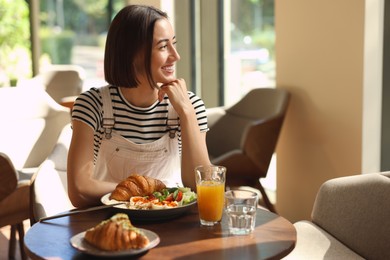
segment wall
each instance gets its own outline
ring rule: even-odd
[[[365,0],[324,1],[295,0],[293,1],[275,1],[276,47],[276,76],[277,86],[288,89],[292,93],[292,98],[277,152],[277,211],[292,222],[302,219],[309,219],[315,196],[320,185],[328,179],[361,173],[362,157],[362,130],[364,39],[364,22]]]

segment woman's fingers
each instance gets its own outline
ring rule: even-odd
[[[179,99],[187,96],[187,89],[185,81],[182,79],[177,79],[173,81],[162,85],[159,92],[159,96],[160,102],[165,94],[167,94],[170,99]]]
[[[185,107],[189,107],[191,105],[187,90],[186,84],[184,79],[178,79],[171,82],[162,85],[158,94],[158,95],[160,102],[162,101],[165,94],[167,94],[169,98],[170,102],[178,113],[180,114],[181,109]]]

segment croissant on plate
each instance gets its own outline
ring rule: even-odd
[[[122,213],[118,213],[109,219],[102,222],[96,226],[86,231],[84,238],[92,245],[102,250],[111,251],[116,251],[130,249],[140,249],[146,247],[150,242],[148,238],[137,228],[132,225],[127,215]]]
[[[149,177],[136,174],[132,174],[124,180],[119,183],[111,194],[110,199],[121,201],[129,201],[130,197],[137,196],[144,196],[149,195],[156,191],[160,191],[166,187],[164,183],[160,180]]]

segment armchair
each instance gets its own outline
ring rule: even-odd
[[[213,164],[220,165],[227,167],[226,187],[230,187],[249,186],[258,189],[261,193],[264,202],[267,208],[273,212],[277,212],[269,199],[266,192],[261,184],[260,179],[266,177],[270,162],[275,151],[277,143],[282,127],[287,110],[290,95],[286,90],[278,88],[259,88],[252,90],[248,93],[238,102],[234,105],[228,108],[224,107],[212,108],[208,110],[209,132],[207,133],[206,140],[211,160]]]
[[[70,122],[70,118],[69,109],[57,104],[42,88],[16,87],[0,88],[0,117],[2,121],[2,126],[0,129],[0,152],[7,154],[14,166],[19,171],[28,168],[36,168],[48,157],[54,146],[63,127]]]
[[[297,231],[297,241],[296,246],[292,252],[284,259],[386,259],[390,259],[389,241],[390,239],[390,205],[389,201],[390,193],[390,172],[383,172],[381,173],[371,173],[351,176],[341,177],[329,180],[322,184],[317,194],[314,204],[310,221],[306,220],[299,221],[294,224]]]

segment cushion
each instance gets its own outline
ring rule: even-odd
[[[296,245],[293,251],[287,256],[283,259],[299,260],[306,259],[316,260],[314,259],[334,259],[353,260],[364,259],[353,251],[344,245],[324,230],[319,227],[313,223],[308,221],[301,221],[294,223],[297,233],[297,240]]]

